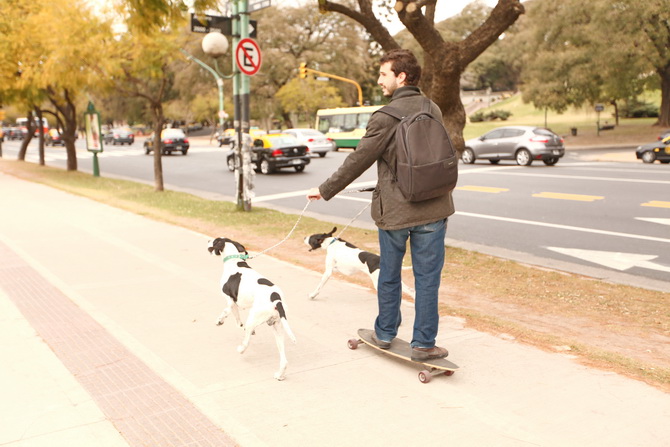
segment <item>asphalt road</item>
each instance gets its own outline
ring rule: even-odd
[[[632,148],[571,151],[557,165],[550,167],[538,162],[529,167],[520,167],[509,161],[493,166],[486,162],[460,166],[459,185],[454,194],[457,212],[449,221],[448,244],[521,261],[660,290],[670,291],[670,196],[667,191],[670,184],[670,166],[657,164],[647,165],[635,160],[633,155],[626,161],[588,161],[590,154],[633,154]],[[206,138],[193,138],[188,155],[163,156],[164,180],[167,188],[184,190],[208,197],[233,200],[235,192],[234,174],[228,171],[225,164],[226,149],[210,145]],[[270,176],[256,175],[254,179],[254,206],[267,206],[298,213],[305,207],[305,191],[311,187],[317,186],[339,166],[348,153],[339,151],[324,158],[314,158],[302,174],[289,169]],[[101,175],[116,176],[153,183],[153,160],[142,151],[142,137],[132,146],[110,146],[99,156]],[[340,195],[329,202],[319,201],[309,205],[307,213],[346,225],[362,212],[353,225],[375,228],[365,207],[369,204],[370,193],[354,192]],[[48,147],[46,151],[46,165],[65,167],[64,149]],[[92,172],[91,155],[81,148],[78,152],[80,171]],[[376,173],[374,166],[351,187],[374,185]],[[3,157],[15,158],[19,142],[4,142]],[[26,159],[34,163],[38,158],[34,142]]]

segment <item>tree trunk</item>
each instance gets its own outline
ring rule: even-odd
[[[153,151],[155,191],[160,192],[164,191],[162,164],[161,134],[164,124],[164,117],[162,108],[162,104],[159,102],[157,103],[152,103],[151,107],[154,117],[154,138],[153,143],[154,151]]]
[[[27,151],[28,146],[32,139],[36,128],[34,123],[32,111],[33,110],[29,110],[26,115],[28,120],[27,127],[27,134],[23,137],[20,149],[17,158],[20,161],[25,161],[25,158]]]
[[[434,13],[437,0],[396,0],[394,7],[399,19],[424,50],[424,71],[421,82],[422,91],[434,101],[442,110],[444,123],[459,153],[464,149],[463,129],[465,125],[465,111],[460,98],[460,78],[467,66],[496,41],[503,32],[513,24],[525,9],[519,0],[499,0],[487,20],[459,43],[446,42],[434,27]],[[317,0],[321,12],[336,12],[347,16],[361,24],[372,37],[386,51],[400,47],[377,18],[372,10],[370,0],[357,0],[358,10],[329,0]]]
[[[43,120],[43,114],[41,109],[35,106],[35,115],[37,124],[38,138],[38,147],[39,161],[39,165],[44,166],[45,164],[45,140]]]
[[[663,69],[657,70],[661,80],[661,104],[659,112],[659,118],[656,124],[663,127],[670,127],[670,64]]]

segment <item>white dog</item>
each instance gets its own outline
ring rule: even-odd
[[[357,272],[363,272],[369,276],[376,291],[377,290],[379,274],[380,256],[370,252],[364,251],[345,241],[332,236],[338,228],[335,227],[330,233],[314,234],[305,238],[304,242],[309,246],[311,251],[321,248],[325,246],[326,250],[326,268],[320,282],[315,290],[309,294],[309,298],[314,299],[331,276],[334,270],[338,271],[345,275],[351,275]],[[402,282],[402,288],[403,292],[414,297],[415,291]]]
[[[238,325],[244,328],[245,333],[243,341],[237,348],[239,353],[243,353],[247,348],[255,328],[265,322],[274,329],[275,338],[280,358],[279,370],[273,375],[276,380],[283,380],[288,363],[285,352],[284,338],[280,325],[294,343],[296,339],[288,323],[282,298],[283,294],[280,288],[251,268],[245,260],[249,257],[245,247],[238,243],[226,238],[218,238],[209,242],[208,252],[223,256],[223,271],[220,282],[220,286],[223,294],[227,299],[227,306],[216,321],[217,325],[222,325],[226,317],[232,312],[236,319]],[[250,309],[246,321],[243,325],[239,313],[239,309]]]

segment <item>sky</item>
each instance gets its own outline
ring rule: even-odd
[[[435,21],[438,22],[458,14],[469,4],[474,2],[476,0],[437,0],[436,17]],[[304,4],[307,2],[314,2],[317,0],[272,0],[272,5],[280,5],[293,6],[297,3]],[[400,21],[397,18],[387,26],[392,35],[404,29],[404,27]],[[480,0],[486,5],[492,7],[497,4],[497,0]],[[252,2],[255,0],[250,0],[248,1]]]

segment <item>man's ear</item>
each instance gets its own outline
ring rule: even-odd
[[[407,77],[407,76],[405,72],[401,72],[396,76],[396,80],[398,84],[402,86],[405,85],[407,84],[405,84]]]

